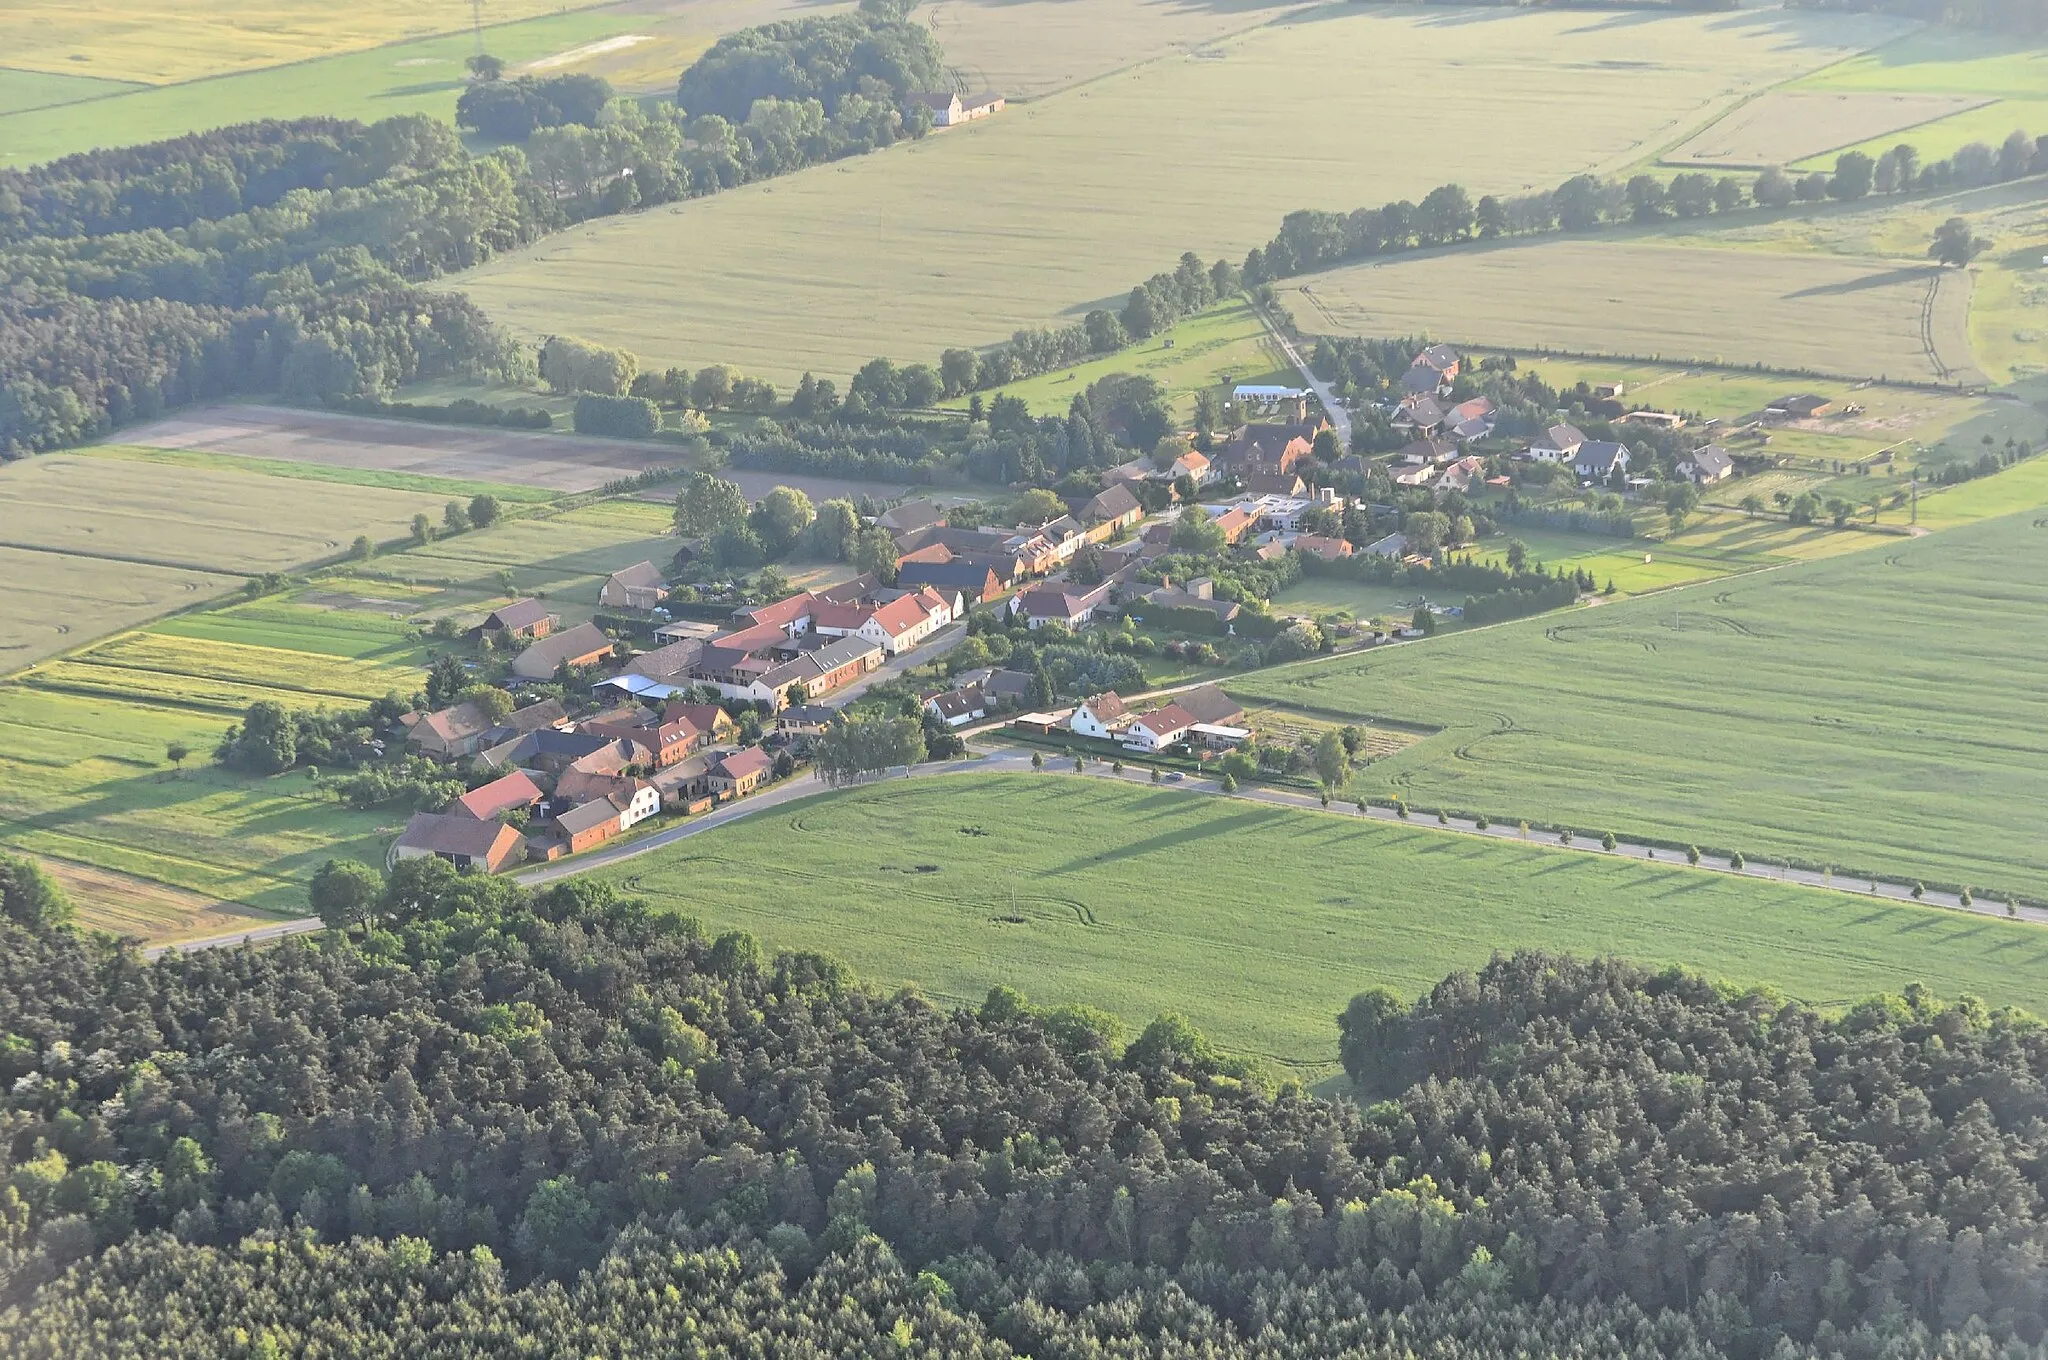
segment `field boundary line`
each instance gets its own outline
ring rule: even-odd
[[[235,579],[245,579],[253,573],[193,563],[87,549],[72,549],[0,539],[0,548],[65,557],[76,557],[131,565],[157,567],[170,570],[192,571]]]

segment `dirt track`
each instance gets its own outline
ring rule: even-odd
[[[191,449],[304,463],[508,483],[562,491],[585,491],[654,466],[673,466],[685,461],[681,450],[668,446],[556,434],[444,426],[260,406],[216,406],[188,412],[119,434],[119,443],[171,449]]]

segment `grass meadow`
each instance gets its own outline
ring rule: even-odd
[[[1552,184],[1580,170],[1623,170],[1731,102],[1897,34],[1894,21],[1779,11],[1644,18],[1572,11],[1327,8],[1303,12],[1188,53],[1163,56],[909,145],[682,204],[589,224],[469,272],[456,282],[497,319],[534,334],[566,330],[629,347],[654,366],[724,361],[786,384],[805,370],[843,376],[875,354],[928,362],[946,345],[981,345],[1114,299],[1188,250],[1239,257],[1296,206],[1341,209],[1421,194],[1450,178],[1478,193]],[[1432,111],[1428,136],[1389,135],[1425,103]]]
[[[1876,156],[1899,140],[1913,143],[1926,161],[1946,156],[1972,140],[1997,145],[2016,127],[2038,132],[2048,121],[2048,46],[2023,47],[2007,37],[1957,28],[1927,27],[1800,79],[1791,88],[1801,92],[1916,96],[1943,95],[1991,102],[1914,127],[1906,136],[1874,136],[1852,148]],[[1801,163],[1797,168],[1832,169],[1832,154]]]
[[[1316,1076],[1335,1067],[1335,1014],[1362,987],[1383,983],[1413,997],[1455,969],[1481,966],[1493,951],[1529,947],[1629,955],[1743,981],[1767,981],[1814,1003],[1839,1004],[1914,980],[2037,1009],[2048,1004],[2048,934],[2006,922],[1510,842],[1485,842],[1417,828],[1052,774],[959,777],[827,795],[690,839],[606,875],[656,905],[700,918],[707,930],[749,929],[768,947],[827,950],[875,984],[911,983],[944,1002],[976,1002],[997,982],[1016,986],[1041,1003],[1083,1002],[1111,1009],[1134,1031],[1162,1010],[1180,1011],[1220,1044]]]
[[[2025,512],[1915,540],[1636,601],[1601,605],[1372,654],[1257,673],[1230,687],[1241,697],[1329,714],[1356,713],[1447,725],[1448,731],[1360,774],[1358,792],[1402,795],[1414,803],[1643,835],[2029,895],[2048,896],[2048,845],[2033,817],[2048,791],[2048,701],[2037,681],[2048,661],[2048,517]]]

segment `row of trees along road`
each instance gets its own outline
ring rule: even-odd
[[[2048,1031],[2026,1017],[1911,989],[1827,1016],[1773,994],[1620,963],[1523,954],[1449,977],[1417,1002],[1370,990],[1346,1007],[1336,1038],[1360,1102],[1322,1100],[1221,1052],[1183,1020],[1166,1015],[1128,1039],[1117,1019],[1084,1005],[1040,1007],[1001,987],[976,1009],[864,988],[828,956],[782,953],[578,883],[536,894],[426,859],[401,863],[348,933],[145,961],[5,895],[0,965],[0,1353],[29,1357],[296,1354],[345,1328],[355,1355],[638,1353],[772,1333],[795,1355],[1471,1356],[2014,1357],[2039,1353],[2048,1287],[2042,1168],[2048,1161]]]

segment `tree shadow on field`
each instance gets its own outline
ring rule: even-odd
[[[1166,833],[1124,845],[1097,855],[1080,857],[1047,871],[1049,877],[1093,869],[1106,864],[1147,855],[1210,838],[1263,825],[1269,817],[1263,810],[1249,809],[1219,821]]]
[[[1809,287],[1786,294],[1787,300],[1814,297],[1847,295],[1926,279],[1939,273],[1940,265],[1917,265],[1876,272],[1837,283]]]
[[[433,94],[464,88],[466,81],[451,79],[398,86],[370,93],[368,97],[372,99],[391,99]]]

